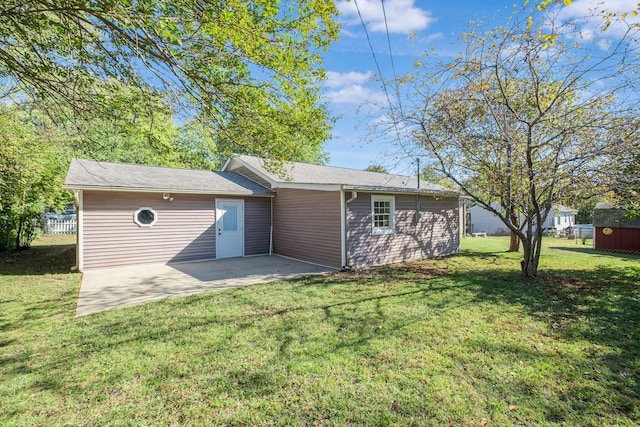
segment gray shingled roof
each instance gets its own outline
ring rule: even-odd
[[[237,173],[182,169],[132,164],[101,162],[91,160],[73,159],[69,168],[63,189],[115,189],[144,191],[181,192],[208,194],[268,195],[274,194],[271,191]]]
[[[313,184],[342,185],[348,188],[367,190],[412,191],[417,191],[417,179],[413,177],[391,174],[379,173],[353,169],[293,162],[285,162],[281,167],[276,163],[269,164],[268,160],[246,155],[240,155],[235,157],[267,177],[272,181],[280,183]],[[456,193],[439,185],[422,181],[420,182],[421,191],[430,192]]]
[[[553,209],[559,212],[572,212],[577,210],[563,205],[552,205]]]
[[[593,220],[592,222],[594,227],[630,228],[636,229],[640,229],[640,218],[635,218],[631,219],[626,217],[623,210],[610,203],[601,202],[596,204],[593,215]]]

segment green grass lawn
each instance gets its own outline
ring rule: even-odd
[[[519,255],[505,253],[507,238],[465,239],[460,256],[371,269],[361,273],[344,273],[202,294],[74,318],[80,275],[68,272],[75,258],[69,237],[40,239],[30,251],[0,256],[0,425],[428,425],[637,425],[640,421],[640,257],[598,253],[574,241],[547,238],[541,264],[541,278],[533,284],[519,279]]]

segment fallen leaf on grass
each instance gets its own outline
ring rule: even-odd
[[[512,411],[516,409],[516,405],[509,405],[508,408],[511,412]]]

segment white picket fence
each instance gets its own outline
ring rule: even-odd
[[[77,222],[76,219],[63,220],[53,219],[46,219],[45,222],[45,228],[44,232],[47,234],[76,234],[76,226]]]

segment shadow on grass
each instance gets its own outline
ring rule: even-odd
[[[463,249],[460,251],[460,255],[470,257],[481,259],[487,259],[491,258],[492,259],[500,256],[509,252],[505,250],[499,251],[474,251],[467,249]]]
[[[420,262],[399,267],[383,267],[374,271],[379,282],[398,282],[418,287],[414,290],[361,298],[354,296],[342,302],[303,309],[323,309],[325,316],[339,326],[338,331],[350,330],[351,341],[342,343],[332,351],[347,347],[358,348],[373,339],[377,340],[407,327],[413,320],[409,318],[390,327],[375,329],[379,319],[353,316],[346,310],[334,310],[340,307],[357,307],[362,304],[373,301],[377,303],[389,299],[399,299],[406,302],[418,302],[436,310],[449,310],[461,307],[472,309],[489,302],[499,307],[505,304],[523,306],[529,315],[547,324],[549,335],[568,343],[588,342],[587,348],[594,348],[587,358],[576,357],[571,368],[580,371],[582,375],[598,376],[597,382],[574,384],[556,396],[556,402],[544,402],[547,421],[562,422],[568,416],[566,402],[573,402],[570,413],[588,415],[593,409],[588,401],[601,399],[601,384],[608,384],[610,410],[637,420],[640,414],[640,371],[636,362],[640,357],[640,270],[599,267],[592,271],[576,270],[551,271],[543,274],[537,282],[522,280],[517,272],[494,270],[470,272],[446,272],[436,267],[425,269]],[[483,342],[480,347],[489,351],[519,354],[522,359],[546,360],[549,365],[559,362],[555,354],[547,354],[518,345],[501,344],[493,349]],[[346,288],[354,284],[353,278],[338,275],[330,280]],[[322,286],[324,279],[312,277],[306,281],[308,286]],[[450,283],[442,286],[434,286],[442,277]],[[527,382],[522,380],[523,393],[527,395]],[[288,309],[270,313],[276,315],[287,313]],[[461,298],[459,293],[466,293],[469,297]],[[448,298],[442,295],[452,293]]]
[[[0,274],[5,275],[33,275],[56,274],[63,274],[70,273],[71,269],[75,264],[75,244],[60,245],[34,246],[26,250],[6,252],[0,252]]]
[[[640,356],[640,270],[601,267],[593,271],[573,270],[543,272],[538,282],[522,281],[518,271],[495,269],[452,271],[443,263],[428,261],[376,268],[366,272],[342,273],[309,277],[284,284],[233,289],[223,293],[209,293],[75,319],[68,325],[63,340],[54,343],[56,349],[47,357],[35,359],[26,351],[0,358],[0,368],[17,375],[34,374],[40,378],[29,387],[55,391],[61,395],[82,398],[89,391],[82,378],[67,378],[66,366],[79,366],[101,353],[135,352],[154,343],[170,343],[179,349],[181,343],[216,335],[198,348],[203,354],[251,357],[251,351],[269,351],[259,339],[248,344],[241,342],[249,331],[256,330],[252,337],[275,337],[277,342],[269,363],[253,365],[242,371],[234,364],[215,374],[212,387],[231,387],[240,395],[269,396],[288,386],[288,375],[268,366],[289,365],[304,356],[291,350],[302,345],[323,349],[312,355],[319,360],[330,362],[331,356],[344,349],[359,355],[365,362],[378,363],[371,343],[399,337],[414,324],[424,320],[418,316],[390,314],[389,309],[419,305],[424,313],[438,314],[462,308],[469,310],[493,305],[497,311],[506,304],[522,307],[526,313],[547,325],[549,335],[563,342],[589,342],[597,350],[575,363],[575,369],[599,376],[597,384],[609,390],[610,410],[634,419],[638,417],[640,373],[636,362]],[[562,423],[568,418],[566,406],[573,412],[587,416],[602,389],[588,383],[565,382],[561,390],[554,391],[554,399],[543,402],[546,421]],[[557,357],[520,344],[493,344],[484,340],[470,340],[468,346],[491,353],[514,354],[525,360],[539,360],[550,366],[557,362]],[[76,295],[60,294],[59,298],[34,303],[27,312],[28,316],[45,318],[57,307],[72,305]],[[113,368],[102,380],[104,387],[117,389],[129,372]],[[524,396],[534,393],[526,379],[516,379],[515,389]],[[302,325],[321,324],[331,333],[315,335]],[[462,257],[495,258],[497,254],[464,251]],[[163,375],[171,377],[178,368],[167,363]],[[459,366],[466,364],[461,355],[446,355],[459,360]],[[234,354],[239,347],[250,354]],[[130,375],[150,376],[148,372],[137,372]],[[600,367],[598,373],[591,373],[594,364]]]
[[[548,249],[581,253],[598,256],[603,256],[617,258],[633,260],[640,260],[640,255],[628,254],[615,252],[595,250],[595,249],[587,247],[560,247],[552,246]]]

